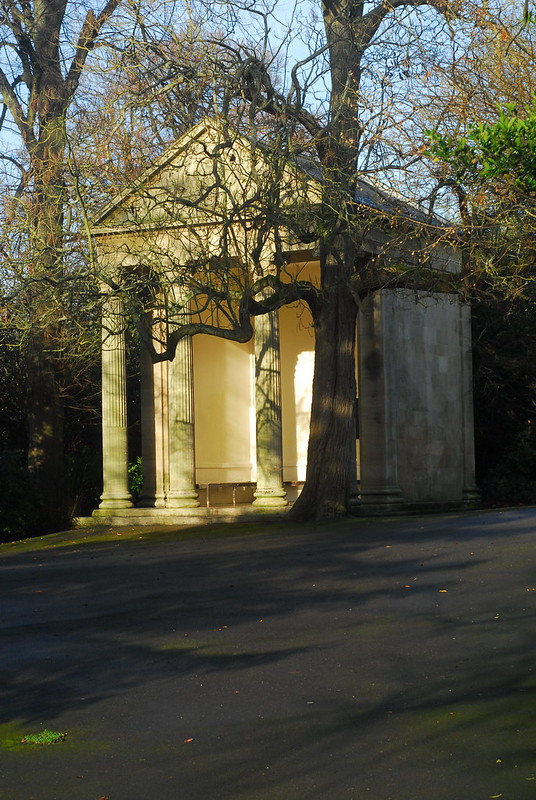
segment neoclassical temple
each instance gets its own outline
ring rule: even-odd
[[[118,195],[95,219],[92,230],[107,298],[103,312],[102,385],[103,493],[93,521],[113,524],[194,522],[217,515],[271,512],[285,508],[296,496],[305,477],[314,354],[314,332],[308,308],[299,302],[255,318],[249,342],[209,335],[211,327],[232,327],[237,308],[235,301],[214,304],[213,297],[236,297],[252,274],[276,270],[290,280],[319,281],[319,258],[315,237],[303,235],[303,214],[320,195],[322,177],[311,165],[270,164],[270,182],[263,150],[211,121],[203,121],[166,151],[130,190]],[[440,278],[460,271],[459,257],[453,245],[423,237],[423,213],[363,181],[356,202],[369,219],[363,247],[383,270],[403,260],[410,266],[424,256],[438,276],[436,289],[424,289],[415,284],[383,281],[363,299],[359,312],[356,358],[358,424],[356,428],[356,504],[365,512],[384,512],[400,508],[453,507],[475,499],[473,444],[470,309]],[[146,323],[141,340],[141,423],[143,486],[135,505],[128,488],[128,436],[125,338],[133,302]],[[180,338],[172,360],[157,360],[173,330],[186,323],[203,323],[208,332]],[[256,208],[262,203],[266,208],[285,209],[276,225],[262,225]],[[405,218],[406,238],[396,240],[385,221],[390,214]],[[191,291],[192,274],[211,288],[196,294]],[[271,189],[274,169],[280,171],[276,199]],[[187,270],[190,291],[184,291],[183,270]]]

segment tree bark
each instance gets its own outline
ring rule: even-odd
[[[314,319],[315,333],[315,361],[306,480],[302,491],[290,513],[291,518],[302,520],[343,516],[349,512],[350,493],[355,481],[355,426],[354,411],[356,394],[355,353],[357,307],[348,286],[347,269],[353,262],[353,246],[348,238],[337,253],[330,249],[322,259],[322,277],[323,287],[322,300]]]
[[[64,172],[65,134],[65,113],[76,91],[88,56],[95,44],[97,36],[121,0],[107,0],[97,15],[93,9],[88,9],[71,52],[71,61],[68,70],[62,41],[69,0],[35,0],[31,3],[6,2],[2,4],[2,45],[11,55],[0,65],[0,96],[18,129],[29,158],[29,167],[21,195],[26,203],[27,227],[26,257],[28,266],[27,313],[28,334],[26,338],[28,423],[28,468],[32,478],[41,529],[49,530],[66,522],[62,500],[65,496],[63,481],[63,414],[61,384],[62,360],[59,353],[61,306],[61,284],[63,277],[63,211],[65,200]],[[24,91],[18,88],[22,82]]]
[[[28,427],[28,468],[33,486],[40,528],[49,531],[67,525],[68,519],[65,504],[64,469],[64,414],[61,387],[61,359],[58,352],[60,336],[58,320],[61,316],[61,283],[63,276],[63,208],[65,192],[63,178],[64,128],[63,116],[55,112],[49,115],[44,114],[38,141],[30,151],[34,190],[30,199],[33,224],[30,244],[32,251],[30,273],[35,282],[28,291],[30,326],[27,349]]]

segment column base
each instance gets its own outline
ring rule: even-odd
[[[462,501],[467,505],[471,507],[477,507],[481,504],[482,498],[479,490],[476,486],[469,488],[464,488],[462,494]]]
[[[286,499],[286,491],[282,488],[272,489],[267,488],[265,489],[261,488],[254,492],[255,499],[252,505],[258,507],[283,507],[288,505],[288,501]]]
[[[183,492],[185,493],[175,492],[167,495],[166,500],[166,508],[196,508],[200,506],[200,503],[198,497],[198,493],[194,491]]]
[[[109,496],[101,496],[101,501],[99,505],[99,509],[116,508],[130,508],[134,506],[134,504],[131,496],[129,495]]]
[[[366,488],[360,487],[360,494],[359,496],[361,509],[375,513],[383,513],[392,511],[402,507],[404,502],[401,490],[395,486],[388,486],[379,488]]]

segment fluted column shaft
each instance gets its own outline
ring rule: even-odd
[[[194,425],[193,376],[193,357],[191,336],[187,336],[179,340],[173,361],[169,363],[168,395],[169,399],[169,484],[166,503],[167,507],[195,507],[199,505],[195,481],[195,448]]]
[[[105,303],[102,320],[102,431],[103,453],[103,492],[101,496],[100,508],[123,508],[132,506],[132,499],[128,489],[128,449],[127,426],[126,368],[124,321],[121,299],[111,296]]]
[[[146,507],[164,507],[168,481],[168,471],[169,467],[168,448],[168,361],[154,363],[148,349],[142,346],[141,357],[141,404],[143,483],[138,505]]]
[[[256,416],[257,484],[254,506],[283,506],[287,504],[282,478],[282,442],[280,352],[278,312],[274,311],[257,317],[255,323],[255,382]]]

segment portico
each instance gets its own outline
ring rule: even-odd
[[[141,431],[143,486],[135,506],[128,487],[128,442],[126,352],[127,309],[114,281],[109,281],[103,312],[102,367],[103,491],[94,520],[119,524],[200,521],[209,516],[283,512],[305,478],[315,335],[307,307],[296,304],[256,317],[251,341],[241,342],[200,334],[179,339],[173,360],[154,361],[148,349],[140,347]],[[476,491],[473,473],[470,326],[469,309],[454,292],[416,290],[395,286],[371,291],[360,306],[356,366],[359,390],[359,439],[356,431],[356,478],[359,482],[361,507],[374,513],[415,506],[457,505],[474,499]],[[109,276],[147,263],[147,237],[141,237],[139,189],[123,195],[103,211],[93,227],[102,273]],[[146,303],[155,351],[181,318],[175,310],[181,307],[184,319],[209,313],[181,295],[180,275],[174,274]],[[169,174],[186,168],[194,176],[196,142],[205,150],[214,133],[199,125],[184,148],[175,146],[142,180],[144,202],[156,204],[157,189],[170,184]],[[315,242],[306,246],[289,238],[285,257],[289,276],[316,277],[319,265]],[[167,220],[147,226],[177,252],[191,254],[185,241],[192,239],[191,228],[171,223]],[[455,249],[442,245],[433,256],[439,272],[452,273],[460,267]],[[366,244],[372,254],[383,253],[386,244],[383,232],[371,230]],[[125,210],[136,203],[138,220],[134,221]],[[175,311],[169,318],[162,310],[172,305]],[[267,264],[276,257],[267,250]]]

